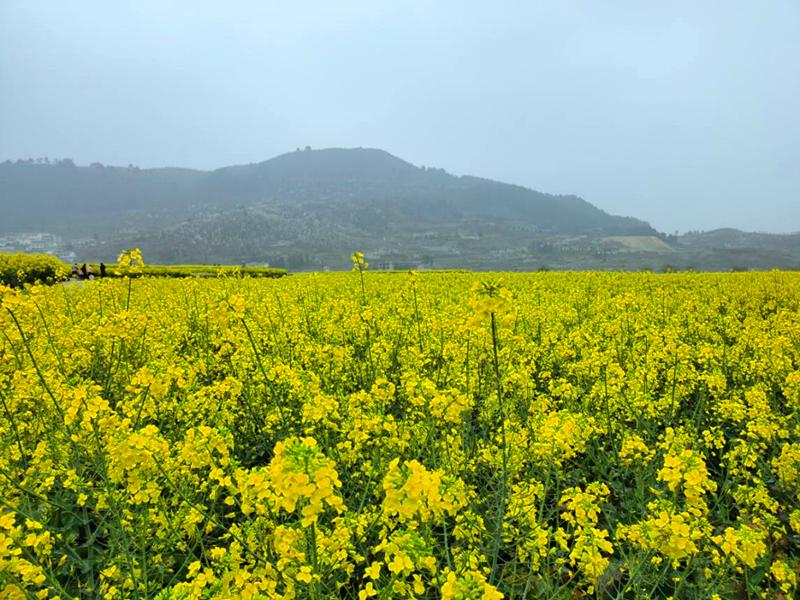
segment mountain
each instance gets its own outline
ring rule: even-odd
[[[593,231],[623,234],[655,234],[647,224],[637,220],[609,215],[576,196],[552,196],[521,187],[473,177],[457,177],[436,169],[420,168],[378,149],[329,149],[291,152],[257,164],[228,167],[209,172],[180,169],[145,169],[98,166],[76,167],[71,161],[43,164],[19,161],[0,164],[0,208],[5,214],[0,231],[43,230],[71,234],[107,235],[112,232],[150,229],[163,224],[255,205],[300,208],[335,218],[347,215],[380,232],[398,220],[442,225],[470,219],[508,221],[546,231],[573,233]]]
[[[399,268],[450,267],[488,269],[581,268],[659,268],[666,265],[701,268],[767,268],[800,264],[797,243],[793,239],[748,238],[744,248],[769,248],[746,257],[740,237],[736,247],[726,247],[716,239],[731,240],[731,235],[664,236],[639,219],[608,214],[578,196],[546,194],[518,186],[472,176],[455,176],[435,168],[418,167],[379,149],[298,150],[258,163],[205,171],[172,168],[142,169],[135,167],[77,166],[71,161],[24,160],[0,163],[0,249],[49,250],[68,260],[113,260],[121,248],[138,246],[153,263],[267,263],[292,269],[346,268],[352,250],[365,250],[375,266]]]
[[[29,161],[6,162],[0,164],[0,206],[3,216],[0,226],[0,232],[46,231],[71,235],[89,235],[124,229],[138,225],[157,224],[161,218],[188,214],[192,207],[193,192],[204,176],[202,172],[185,169],[155,169],[141,170],[134,168],[108,167],[97,164],[87,167],[77,167],[69,159],[48,164]]]
[[[355,248],[367,249],[393,263],[433,261],[433,257],[449,256],[466,265],[470,255],[505,251],[511,248],[526,248],[537,235],[595,236],[657,235],[648,224],[633,218],[610,215],[578,197],[550,195],[517,186],[471,176],[454,176],[441,169],[418,167],[379,149],[353,149],[297,150],[260,163],[227,167],[211,171],[164,168],[108,167],[96,163],[85,168],[70,161],[10,161],[0,164],[0,234],[45,232],[59,236],[76,255],[91,254],[93,258],[112,258],[121,247],[138,244],[154,260],[166,262],[280,262],[304,266],[335,266]]]

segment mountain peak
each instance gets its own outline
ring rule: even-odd
[[[379,176],[395,176],[416,171],[417,167],[383,150],[374,148],[335,148],[315,149],[307,148],[286,153],[260,163],[259,167],[292,172],[314,173],[318,175],[353,176],[366,176],[372,178]]]

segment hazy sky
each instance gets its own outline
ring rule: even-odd
[[[610,212],[641,217],[663,231],[733,226],[751,230],[800,231],[800,0],[769,1],[607,2],[328,1],[72,1],[0,0],[0,160],[43,156],[72,158],[78,163],[209,168],[263,160],[298,147],[380,147],[415,164],[442,167],[455,174],[481,175],[553,193],[574,193]]]

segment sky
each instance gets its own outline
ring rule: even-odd
[[[0,160],[45,156],[116,165],[175,166],[206,169],[260,161],[302,147],[379,147],[412,163],[514,183],[549,193],[577,194],[608,212],[638,217],[667,232],[731,227],[772,232],[800,231],[800,4],[799,0],[654,2],[486,1],[231,1],[222,2],[153,0],[85,1],[1,0],[0,5]]]

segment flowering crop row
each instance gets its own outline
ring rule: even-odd
[[[800,566],[800,275],[787,273],[735,274],[505,274],[500,281],[470,273],[372,274],[360,256],[354,273],[301,275],[280,279],[112,279],[71,286],[0,289],[0,597],[211,598],[508,598],[793,597]]]
[[[160,277],[174,278],[193,277],[222,277],[226,276],[241,277],[259,277],[276,278],[284,276],[288,273],[285,269],[257,266],[213,265],[143,265],[139,272],[131,273],[122,273],[119,264],[107,264],[107,276]],[[94,273],[100,273],[100,264],[91,264]]]
[[[12,286],[17,287],[29,283],[33,283],[38,281],[51,283],[66,277],[68,270],[67,266],[55,256],[43,254],[6,253],[0,252],[0,285]]]

